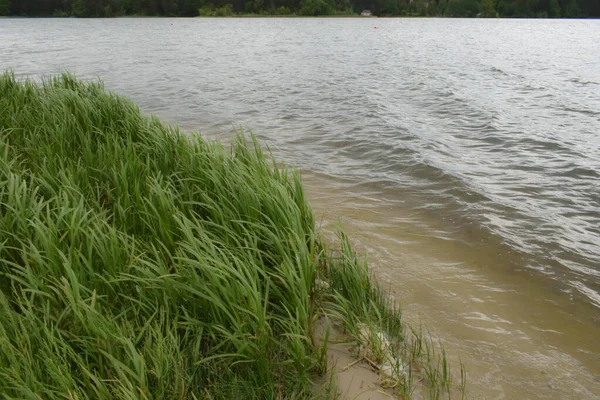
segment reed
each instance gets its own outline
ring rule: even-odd
[[[406,331],[393,302],[371,279],[366,265],[354,254],[346,237],[342,235],[340,257],[328,254],[320,238],[297,171],[275,163],[254,138],[240,134],[230,148],[163,124],[157,118],[144,116],[133,102],[104,90],[102,82],[83,82],[68,74],[37,82],[19,81],[9,72],[0,75],[0,322],[0,394],[7,398],[82,399],[110,398],[219,399],[249,398],[268,399],[324,397],[312,391],[314,376],[326,373],[326,349],[313,343],[315,317],[324,312],[340,319],[355,336],[360,323],[372,323],[403,344]],[[318,275],[328,280],[328,289],[319,289],[315,283]]]

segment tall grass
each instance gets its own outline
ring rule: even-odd
[[[17,81],[12,73],[0,75],[0,393],[7,398],[43,399],[150,398],[181,399],[310,398],[314,374],[323,373],[323,349],[313,344],[313,322],[324,311],[341,319],[352,332],[371,312],[376,312],[382,328],[401,339],[405,330],[388,297],[371,281],[366,268],[352,252],[346,239],[342,240],[344,258],[326,255],[296,171],[279,166],[256,142],[240,135],[230,148],[162,124],[157,118],[143,116],[133,102],[104,90],[101,82],[82,82],[67,74],[40,82]],[[331,290],[321,295],[314,282],[318,274],[331,280]]]

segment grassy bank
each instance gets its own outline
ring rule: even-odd
[[[434,398],[452,387],[445,358],[437,356],[422,335],[406,329],[392,300],[373,282],[365,263],[356,256],[343,233],[337,251],[328,251],[320,238],[297,172],[277,165],[256,141],[240,136],[230,148],[162,124],[158,119],[142,115],[135,103],[105,91],[100,82],[84,83],[67,74],[39,83],[17,81],[11,73],[0,76],[0,364],[0,394],[6,398],[47,399],[127,398],[230,399],[333,398],[333,386],[314,393],[312,381],[327,372],[326,346],[314,339],[317,318],[334,321],[364,348],[382,371],[391,363],[382,383],[405,395],[422,388]]]

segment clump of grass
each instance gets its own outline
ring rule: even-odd
[[[69,74],[47,80],[38,85],[30,81],[19,82],[7,72],[0,79],[0,333],[0,392],[10,397],[143,398],[203,397],[209,392],[212,398],[272,398],[309,394],[314,352],[311,342],[311,296],[316,270],[313,258],[315,249],[313,213],[305,200],[297,172],[277,167],[255,142],[248,144],[241,136],[230,149],[164,125],[156,119],[143,116],[131,101],[104,91],[101,82],[82,83]]]
[[[461,384],[459,388],[454,387],[449,363],[446,357],[446,353],[441,343],[436,344],[429,334],[424,334],[421,327],[417,330],[407,327],[402,320],[401,310],[395,299],[381,289],[369,272],[366,259],[360,259],[353,249],[348,238],[340,228],[339,233],[341,245],[340,250],[332,252],[326,261],[327,268],[318,272],[328,278],[331,289],[328,297],[324,296],[322,304],[325,313],[332,316],[342,323],[357,343],[358,355],[380,373],[380,383],[382,387],[393,390],[400,398],[411,398],[416,390],[419,394],[419,398],[425,397],[433,399],[450,398],[455,394],[464,397],[466,390],[466,374],[461,362]]]
[[[100,398],[255,399],[312,398],[313,376],[326,373],[326,347],[313,344],[314,320],[322,311],[340,320],[357,337],[360,324],[366,323],[389,336],[396,352],[402,350],[406,332],[394,303],[372,280],[365,264],[354,254],[346,237],[342,236],[340,257],[328,255],[316,230],[313,213],[304,196],[298,172],[279,165],[253,140],[240,135],[230,148],[162,124],[158,119],[142,115],[134,103],[104,90],[101,82],[82,82],[67,74],[40,82],[17,81],[11,72],[0,75],[0,322],[0,394],[7,398]],[[326,289],[316,284],[318,274],[327,280]],[[334,395],[334,381],[323,390]]]

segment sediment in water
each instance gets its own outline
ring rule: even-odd
[[[327,373],[329,334],[316,339],[317,318],[335,322],[343,332],[369,346],[375,368],[388,360],[387,352],[393,352],[403,372],[386,377],[385,383],[399,395],[415,393],[415,374],[434,395],[450,390],[451,380],[444,357],[438,357],[421,335],[408,332],[393,301],[371,278],[365,261],[358,258],[342,233],[338,252],[328,251],[320,238],[297,171],[277,165],[255,142],[240,135],[230,149],[196,135],[186,135],[152,117],[145,117],[131,101],[105,91],[101,82],[84,83],[67,74],[41,82],[17,81],[10,72],[0,76],[0,374],[0,393],[9,398],[208,398],[212,399],[336,397],[335,380],[314,393],[313,380]],[[405,372],[404,362],[414,367]]]

